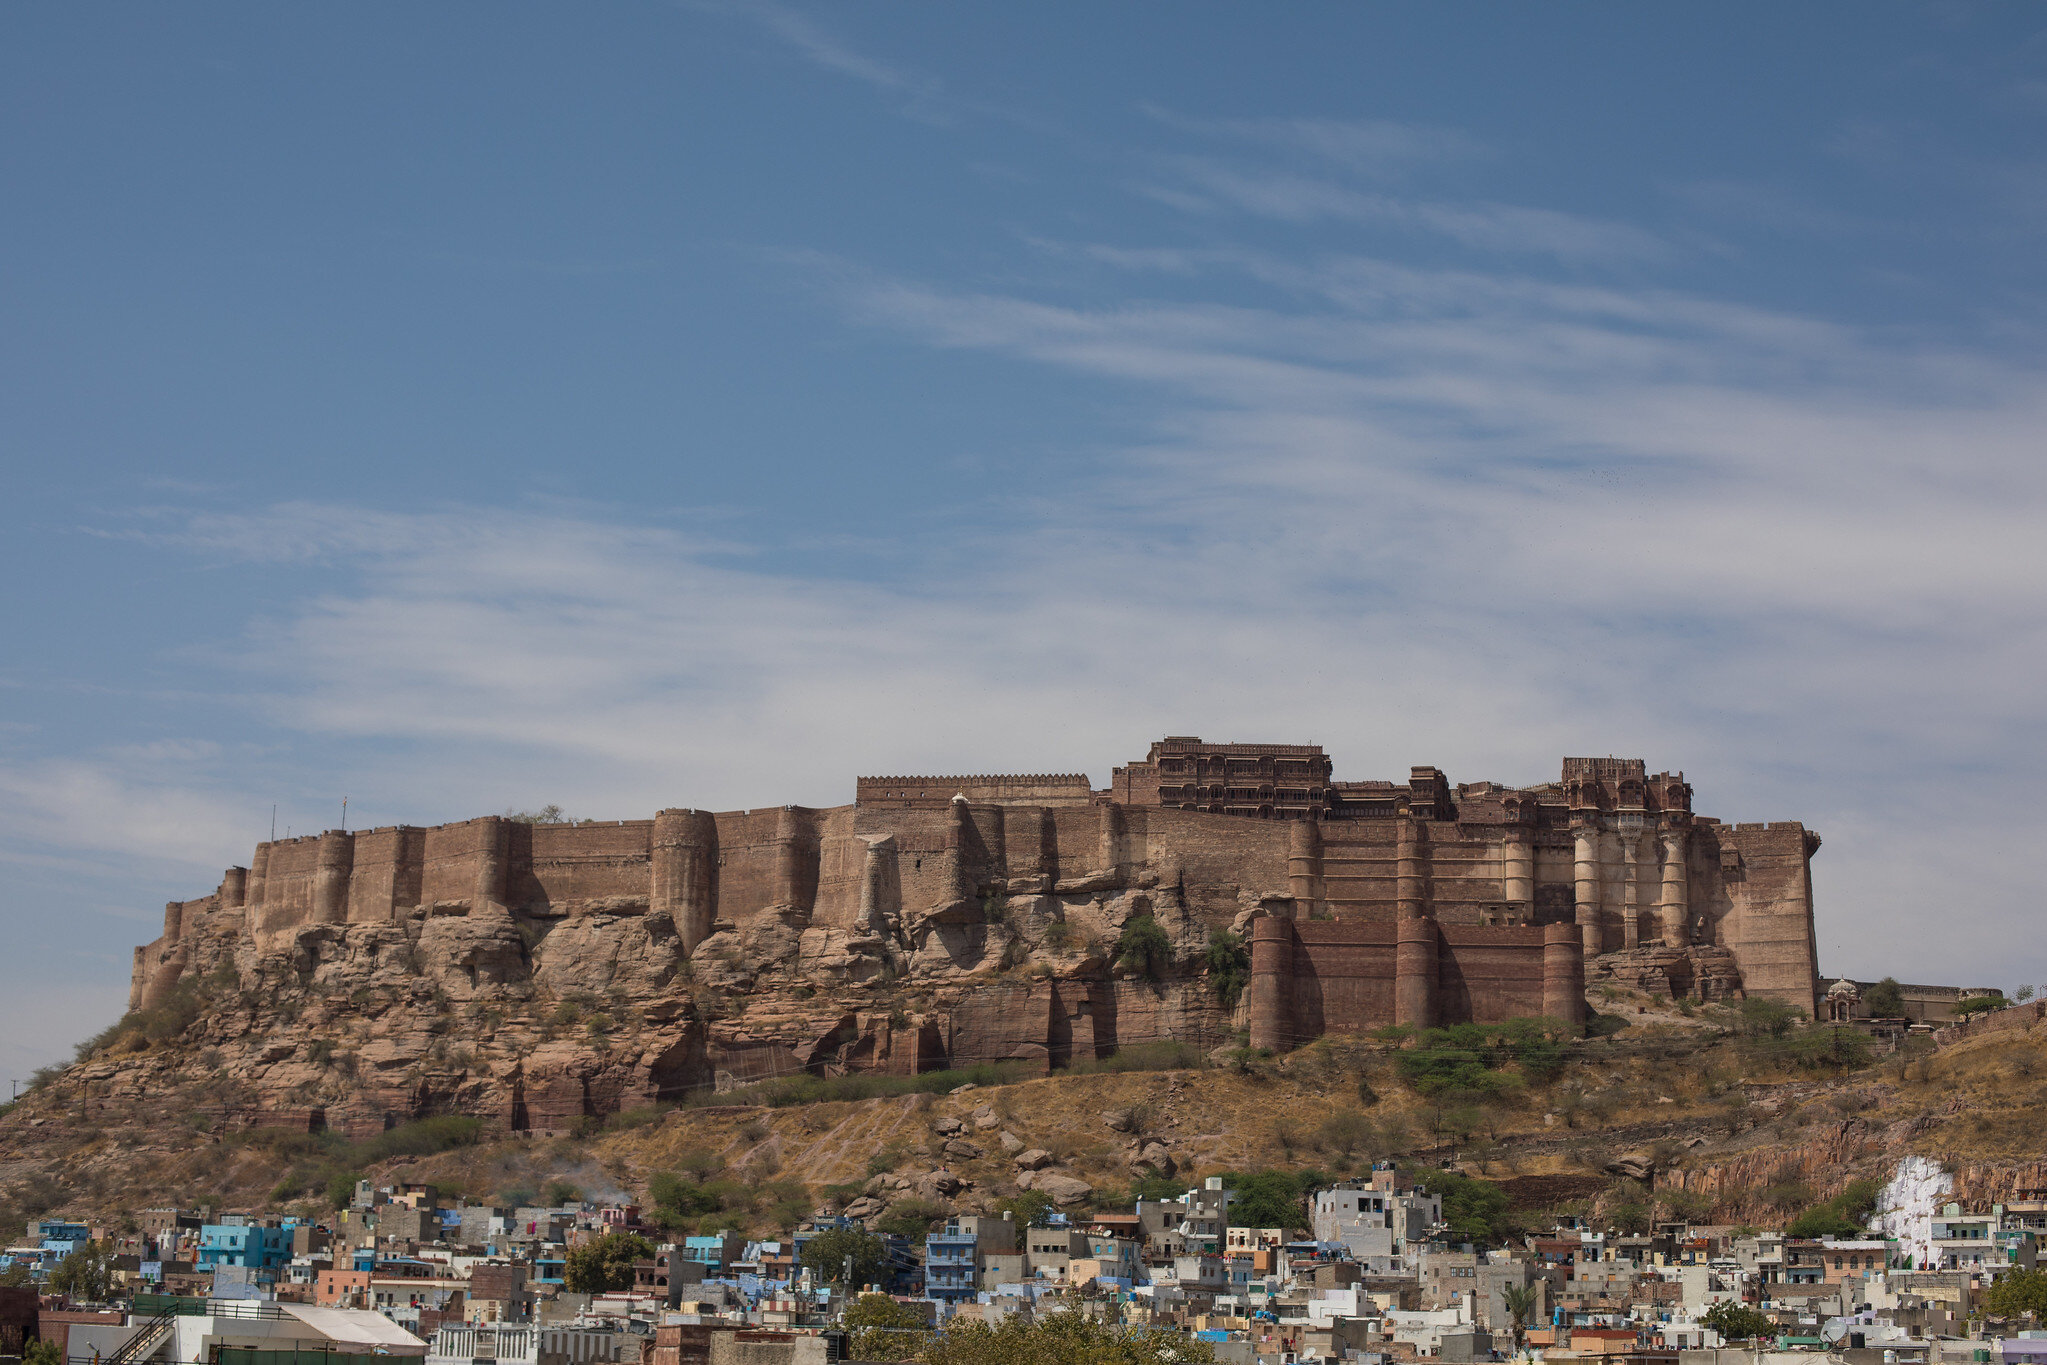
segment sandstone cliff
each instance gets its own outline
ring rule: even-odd
[[[104,1095],[141,1094],[169,1082],[181,1058],[150,1049],[151,1033],[203,1049],[253,1121],[363,1131],[446,1109],[489,1118],[514,1131],[558,1132],[627,1108],[709,1087],[795,1073],[916,1072],[941,1067],[1020,1061],[1039,1071],[1136,1041],[1175,1039],[1210,1049],[1231,1037],[1234,994],[1207,979],[1209,935],[1256,912],[1262,891],[1209,879],[1189,888],[1180,866],[1118,856],[1110,830],[1100,865],[1064,876],[1041,812],[1030,812],[1035,848],[1022,860],[995,851],[963,807],[914,829],[861,840],[857,878],[833,878],[833,812],[779,812],[756,892],[746,887],[745,847],[727,850],[721,889],[635,895],[615,866],[564,870],[546,847],[568,830],[496,828],[486,837],[525,847],[518,856],[458,870],[472,894],[454,897],[425,877],[415,903],[362,907],[362,841],[347,864],[331,856],[332,836],[312,843],[311,876],[292,884],[288,845],[258,851],[267,875],[170,909],[165,938],[139,953],[132,1015],[88,1073]],[[1111,964],[1119,936],[1137,918],[1157,924],[1167,949],[1143,974]],[[998,836],[1015,812],[982,813]]]

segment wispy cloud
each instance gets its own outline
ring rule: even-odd
[[[1179,208],[1229,208],[1292,224],[1331,220],[1437,235],[1474,250],[1492,253],[1527,253],[1583,261],[1654,261],[1670,257],[1673,248],[1656,234],[1630,224],[1603,221],[1552,209],[1483,201],[1461,202],[1399,196],[1364,190],[1310,174],[1239,166],[1209,157],[1187,156],[1170,160],[1178,184],[1143,185],[1143,192]]]
[[[687,0],[691,8],[751,22],[809,64],[898,98],[897,111],[914,121],[945,127],[963,115],[985,116],[1024,126],[1043,128],[1046,122],[1039,114],[953,91],[940,77],[870,54],[802,10],[770,0]]]
[[[1310,117],[1266,117],[1242,119],[1201,118],[1146,104],[1142,110],[1163,126],[1210,140],[1247,144],[1305,161],[1327,163],[1354,171],[1382,175],[1416,166],[1478,160],[1491,154],[1484,144],[1462,130],[1398,120],[1352,120]]]
[[[751,17],[813,64],[887,91],[936,94],[936,82],[855,50],[852,46],[809,18],[786,6],[770,3],[750,3],[733,12]]]

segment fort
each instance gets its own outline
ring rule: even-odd
[[[1728,824],[1694,813],[1682,773],[1648,773],[1641,759],[1564,758],[1558,780],[1525,787],[1453,782],[1436,767],[1411,767],[1405,781],[1337,781],[1319,745],[1215,744],[1174,736],[1094,789],[1085,774],[858,777],[850,805],[713,812],[670,808],[643,820],[546,824],[493,815],[448,825],[340,831],[262,843],[207,896],[166,906],[163,937],[136,950],[130,1005],[149,1009],[187,977],[232,961],[243,980],[310,981],[329,970],[421,972],[454,1000],[577,990],[626,992],[647,1015],[693,1029],[629,1083],[659,1092],[746,1070],[762,1054],[779,1068],[915,1070],[982,1060],[1027,1060],[1046,1067],[1158,1036],[1286,1050],[1328,1033],[1537,1016],[1582,1022],[1588,984],[1612,982],[1680,997],[1769,996],[1814,1015],[1818,1002],[1809,861],[1821,841],[1798,822]],[[1150,978],[1114,961],[1116,937],[1141,916],[1158,922],[1172,942],[1172,967]],[[1249,982],[1238,1000],[1202,988],[1204,951],[1219,930],[1249,945]],[[880,1008],[909,990],[918,1010]]]

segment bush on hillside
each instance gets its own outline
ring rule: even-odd
[[[1172,950],[1171,941],[1161,926],[1150,915],[1139,915],[1127,922],[1114,948],[1113,960],[1118,968],[1131,971],[1149,980],[1157,981],[1172,965]]]
[[[1203,961],[1209,973],[1211,989],[1219,1003],[1228,1009],[1235,1006],[1249,978],[1250,968],[1250,954],[1241,937],[1228,929],[1212,930]]]
[[[1866,1235],[1869,1218],[1874,1211],[1881,1188],[1875,1180],[1859,1179],[1852,1182],[1842,1193],[1827,1201],[1807,1209],[1786,1226],[1785,1235],[1798,1238],[1815,1238],[1827,1236],[1850,1238]]]

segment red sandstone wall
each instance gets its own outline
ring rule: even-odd
[[[1055,826],[1054,849],[1056,856],[1056,877],[1075,878],[1103,870],[1101,854],[1101,814],[1098,807],[1062,807],[1052,812]]]
[[[1738,853],[1738,863],[1722,857],[1724,912],[1718,926],[1721,944],[1736,952],[1747,994],[1768,996],[1813,1013],[1817,1006],[1817,980],[1806,829],[1798,821],[1715,827],[1720,848]]]
[[[421,903],[429,906],[446,901],[468,902],[473,898],[481,868],[484,841],[493,823],[488,817],[459,823],[432,827],[426,830],[422,848]]]
[[[1206,919],[1226,921],[1239,910],[1239,892],[1285,894],[1288,886],[1289,823],[1155,808],[1148,811],[1127,810],[1126,838],[1136,858],[1140,849],[1153,866],[1164,867],[1177,860],[1191,907]]]
[[[1357,1033],[1394,1022],[1395,932],[1391,919],[1381,922],[1295,921],[1292,1030],[1296,1043],[1308,1041],[1326,1032]]]
[[[1543,931],[1536,927],[1445,926],[1442,930],[1436,1008],[1438,1022],[1493,1022],[1516,1017],[1533,1017],[1543,1015]]]
[[[1398,821],[1327,822],[1323,825],[1323,893],[1332,913],[1339,919],[1392,916],[1396,902],[1396,853]]]
[[[821,812],[818,889],[812,913],[812,924],[850,931],[856,923],[868,842],[860,833],[859,809],[851,805]],[[911,812],[891,812],[892,817]]]
[[[1290,989],[1291,1037],[1297,1044],[1327,1033],[1358,1033],[1395,1022],[1396,936],[1391,922],[1377,920],[1295,921]],[[1489,1022],[1543,1015],[1543,930],[1533,926],[1443,926],[1439,933],[1433,1015],[1436,1023]]]
[[[955,818],[950,807],[943,810],[887,813],[876,819],[874,833],[893,832],[896,846],[900,906],[920,911],[952,900],[957,889],[948,856],[947,844],[955,828]],[[987,877],[965,877],[965,890],[970,896],[983,881],[993,880],[993,873]],[[981,807],[985,818],[994,816],[994,807]],[[970,807],[967,818],[970,828],[975,817]],[[860,847],[864,856],[865,840]]]
[[[397,911],[408,910],[420,902],[426,830],[409,827],[384,827],[355,835],[353,868],[349,884],[347,918],[350,923],[384,922],[390,920]]]
[[[776,807],[757,811],[719,813],[715,818],[719,839],[719,858],[717,884],[717,918],[743,923],[772,901],[776,884],[776,834],[780,813]]]
[[[955,795],[964,795],[971,804],[1086,805],[1092,800],[1091,784],[1086,774],[1040,774],[1036,775],[982,775],[866,777],[856,778],[855,804],[878,809],[914,806],[943,810]]]
[[[1110,1055],[1122,1046],[1153,1041],[1181,1041],[1204,1047],[1218,1046],[1228,1034],[1228,1020],[1201,983],[1162,986],[1134,980],[1098,982],[1040,982],[977,988],[962,999],[951,1012],[947,1041],[953,1067],[1018,1060],[1043,1069]]]
[[[1504,905],[1504,843],[1502,830],[1440,823],[1431,827],[1429,874],[1433,915],[1444,925],[1479,925],[1486,910]]]
[[[608,898],[645,903],[650,895],[652,820],[610,823],[563,825],[513,823],[507,830],[507,904],[534,913],[560,912],[561,907],[576,902]]]
[[[302,836],[267,844],[269,852],[265,900],[266,907],[265,926],[269,928],[289,927],[308,922],[312,911],[312,893],[319,841],[318,836]]]

